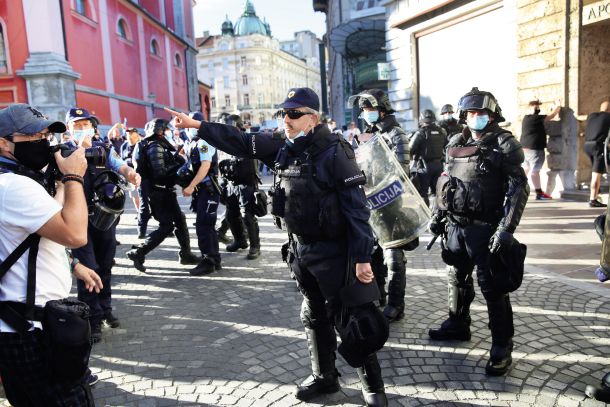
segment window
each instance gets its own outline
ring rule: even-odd
[[[212,97],[211,100],[211,106],[212,108],[216,108],[216,101],[215,97]]]
[[[229,95],[225,95],[225,107],[229,107],[231,103],[230,102],[230,97]]]
[[[229,78],[228,76],[224,76],[223,79],[223,84],[225,88],[229,88],[230,86]]]
[[[117,23],[117,32],[118,36],[126,40],[129,40],[128,33],[128,29],[126,21],[122,18],[120,18]]]
[[[3,29],[4,26],[0,23],[0,73],[8,73],[8,60],[6,50],[5,35]]]
[[[242,75],[242,84],[244,85],[248,85],[248,79],[247,75]]]
[[[87,7],[86,0],[75,0],[75,11],[80,14],[84,16],[87,16]]]
[[[248,106],[249,104],[250,106],[249,94],[244,94],[243,99],[244,105]]]
[[[151,54],[156,56],[160,56],[159,47],[159,45],[156,39],[152,39],[150,43],[150,52]]]
[[[246,56],[241,56],[240,61],[241,66],[244,67],[246,66]]]
[[[228,69],[229,65],[229,62],[227,58],[223,58],[222,63],[223,63],[223,67],[225,70]]]
[[[257,96],[258,100],[258,107],[261,108],[264,102],[264,95],[261,93],[260,92]]]
[[[180,53],[176,53],[174,57],[174,63],[175,67],[180,68],[182,67],[182,63],[181,58],[179,54]]]

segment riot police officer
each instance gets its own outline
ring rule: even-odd
[[[431,187],[434,195],[436,183],[442,171],[442,159],[447,136],[445,130],[436,125],[436,117],[430,109],[426,109],[420,113],[419,124],[419,129],[409,138],[409,150],[411,157],[411,177],[415,186],[427,205],[429,205],[429,200],[428,195]]]
[[[197,129],[187,129],[190,140],[187,144],[186,153],[189,158],[194,176],[183,188],[183,196],[192,196],[192,207],[196,213],[196,231],[198,243],[202,258],[198,265],[190,271],[190,275],[205,275],[221,269],[221,257],[219,251],[218,237],[214,228],[217,218],[217,212],[220,194],[220,190],[216,181],[218,162],[216,149],[197,136]],[[195,120],[203,121],[204,117],[201,112],[192,112],[189,116]]]
[[[361,112],[360,116],[366,123],[365,133],[374,133],[385,141],[395,155],[405,173],[409,175],[410,161],[407,135],[397,122],[387,94],[382,89],[370,89],[351,97],[347,104],[353,105],[356,101]],[[388,273],[388,295],[387,304],[383,311],[386,318],[391,322],[401,319],[404,315],[406,278],[406,267],[407,259],[404,250],[414,250],[420,242],[416,239],[400,248],[391,248],[385,249],[383,254]]]
[[[319,99],[313,90],[306,88],[289,89],[286,99],[281,105],[287,137],[285,143],[279,138],[264,135],[243,133],[233,127],[220,124],[193,121],[185,114],[167,110],[176,117],[177,126],[199,128],[198,135],[222,150],[233,155],[257,158],[277,172],[272,195],[272,214],[284,224],[292,240],[291,268],[304,298],[301,316],[308,338],[313,374],[297,388],[295,396],[301,400],[308,400],[318,395],[337,392],[340,388],[335,364],[336,336],[333,325],[338,328],[343,339],[339,351],[352,367],[357,367],[367,405],[384,407],[387,403],[380,367],[375,352],[383,346],[388,334],[387,321],[371,301],[350,305],[353,324],[342,325],[341,310],[348,306],[339,296],[349,277],[355,274],[359,286],[376,290],[370,265],[373,237],[368,221],[369,212],[361,185],[365,182],[365,177],[356,165],[354,153],[349,144],[330,132],[327,126],[320,124]],[[368,326],[360,331],[366,338],[347,337],[340,328],[356,328],[366,319]],[[356,294],[354,303],[360,299]]]
[[[119,319],[112,313],[111,294],[111,271],[116,250],[116,225],[118,219],[106,229],[106,227],[98,223],[90,215],[88,227],[88,240],[86,245],[72,251],[73,256],[84,265],[96,271],[102,280],[103,288],[99,293],[89,291],[81,280],[77,281],[78,299],[88,304],[90,308],[91,337],[94,342],[100,342],[102,335],[101,325],[104,320],[112,329],[120,326]],[[120,158],[112,146],[101,141],[94,141],[93,137],[99,123],[98,118],[92,115],[84,108],[74,107],[67,112],[65,120],[72,139],[69,143],[88,148],[93,147],[101,150],[106,156],[106,168],[99,168],[89,162],[84,179],[85,192],[90,212],[92,212],[97,201],[95,195],[96,181],[103,170],[108,169],[118,172],[135,185],[140,185],[140,176]]]
[[[224,178],[228,181],[226,203],[226,219],[234,239],[225,249],[229,252],[234,252],[248,247],[248,240],[250,248],[246,258],[250,260],[260,257],[260,243],[258,222],[253,210],[255,203],[255,193],[258,188],[259,180],[257,169],[257,161],[249,157],[234,157],[224,162],[221,168]],[[225,124],[234,126],[245,132],[242,119],[237,115],[230,115],[221,118],[220,122]]]
[[[179,258],[180,263],[184,265],[197,265],[201,259],[193,254],[191,250],[186,218],[179,206],[174,186],[176,182],[177,170],[184,164],[184,160],[179,156],[175,147],[167,140],[172,136],[168,121],[158,118],[154,118],[145,125],[145,141],[140,147],[137,166],[145,181],[150,180],[150,203],[153,216],[159,223],[159,228],[148,235],[144,243],[127,252],[127,257],[134,262],[134,267],[143,273],[146,269],[143,263],[147,254],[159,245],[174,231],[180,247]]]
[[[458,120],[453,117],[454,111],[454,107],[450,104],[444,104],[441,109],[441,115],[442,119],[437,122],[438,126],[444,129],[447,135],[447,142],[451,136],[458,133],[461,133],[464,127],[463,125],[458,122]]]
[[[498,123],[504,121],[499,103],[491,93],[474,88],[460,99],[458,109],[459,120],[468,124],[463,133],[452,136],[446,151],[446,167],[437,184],[437,205],[430,224],[430,229],[434,234],[446,236],[442,252],[443,259],[449,266],[449,318],[437,329],[429,329],[429,336],[436,340],[470,340],[470,305],[474,297],[472,270],[476,269],[477,281],[487,305],[492,342],[489,360],[486,366],[486,373],[490,375],[502,375],[508,370],[512,362],[513,336],[514,332],[512,310],[507,288],[498,283],[498,275],[492,273],[489,265],[490,253],[502,253],[509,250],[515,242],[513,234],[519,223],[528,198],[529,188],[524,171],[521,166],[524,159],[522,147],[511,133],[499,127]]]

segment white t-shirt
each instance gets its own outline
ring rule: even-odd
[[[45,191],[43,187],[33,180],[24,176],[8,173],[0,175],[0,260],[4,260],[26,239],[28,235],[37,231],[51,218],[62,209],[61,205]],[[35,305],[44,306],[47,301],[65,298],[69,295],[72,280],[69,267],[69,263],[63,246],[45,238],[41,238],[40,242],[36,265],[36,278]],[[28,250],[21,256],[0,281],[0,301],[8,301],[25,302],[26,298],[27,278]],[[13,332],[15,331],[0,319],[0,332]],[[40,323],[36,321],[35,326],[40,328]]]

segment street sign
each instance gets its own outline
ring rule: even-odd
[[[390,80],[390,64],[388,63],[379,63],[377,64],[378,76],[378,80]]]
[[[582,14],[582,25],[586,25],[594,23],[603,20],[610,19],[610,1],[606,0],[600,0],[592,3],[583,5]]]

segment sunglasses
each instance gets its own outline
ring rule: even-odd
[[[281,110],[276,113],[277,116],[283,118],[287,115],[290,119],[295,120],[299,119],[303,116],[312,114],[313,113],[299,111],[297,110],[292,109],[288,110]]]

